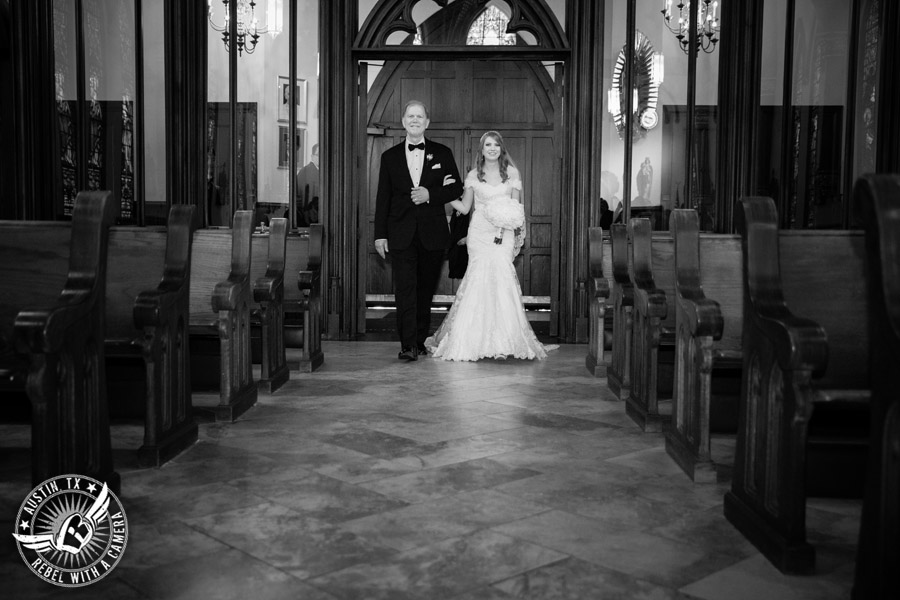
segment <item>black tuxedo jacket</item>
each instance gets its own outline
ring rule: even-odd
[[[412,180],[406,163],[405,139],[402,143],[392,147],[382,153],[378,185],[374,226],[374,239],[388,239],[389,250],[402,250],[410,245],[416,232],[425,248],[431,250],[446,249],[449,245],[449,229],[444,208],[445,204],[460,197],[463,192],[463,185],[452,152],[447,146],[425,139],[425,157],[419,186],[429,189],[430,201],[416,206],[411,199]],[[443,185],[449,176],[454,182]]]

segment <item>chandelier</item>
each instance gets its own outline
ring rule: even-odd
[[[260,28],[258,19],[255,12],[257,4],[254,0],[232,0],[237,2],[236,9],[237,16],[236,37],[236,45],[240,56],[245,50],[249,55],[254,52],[261,34],[269,33],[274,37],[280,32],[281,0],[276,0],[274,8],[270,0],[267,12],[269,13],[267,23],[272,24],[272,12],[276,17],[274,29]],[[215,30],[222,33],[222,40],[225,44],[226,50],[230,49],[230,0],[221,0],[224,16],[224,24],[219,25],[214,21],[213,0],[208,0],[208,19],[211,27]]]
[[[713,53],[719,40],[720,23],[717,13],[719,4],[718,0],[698,0],[696,29],[697,33],[697,47],[707,53]],[[678,40],[684,53],[688,53],[690,42],[690,1],[678,0],[674,8],[672,0],[664,0],[665,7],[661,12],[664,17],[665,24]]]

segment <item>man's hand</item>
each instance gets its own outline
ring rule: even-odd
[[[421,187],[414,187],[411,191],[411,197],[414,204],[419,205],[424,203],[428,203],[430,199],[430,194],[427,188]]]
[[[387,252],[389,252],[388,245],[388,239],[378,239],[374,241],[376,250],[380,256],[384,259]]]

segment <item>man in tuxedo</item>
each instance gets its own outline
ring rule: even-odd
[[[440,274],[445,252],[449,244],[449,230],[443,205],[462,196],[463,186],[452,152],[448,147],[425,138],[424,134],[430,122],[427,109],[422,102],[413,100],[406,104],[402,119],[407,135],[403,142],[386,150],[381,157],[374,226],[376,250],[383,259],[389,252],[392,260],[398,331],[401,344],[399,360],[416,361],[418,355],[426,353],[424,343],[429,334],[432,299]]]

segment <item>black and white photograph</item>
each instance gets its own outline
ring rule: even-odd
[[[291,85],[290,87],[288,77],[278,76],[278,122],[285,122],[289,121],[290,109]],[[293,88],[293,95],[296,108],[296,119],[298,123],[307,124],[307,82],[302,79],[297,79]]]
[[[0,531],[0,598],[123,600],[889,600],[900,598],[900,272],[900,1],[868,0],[0,0]]]

